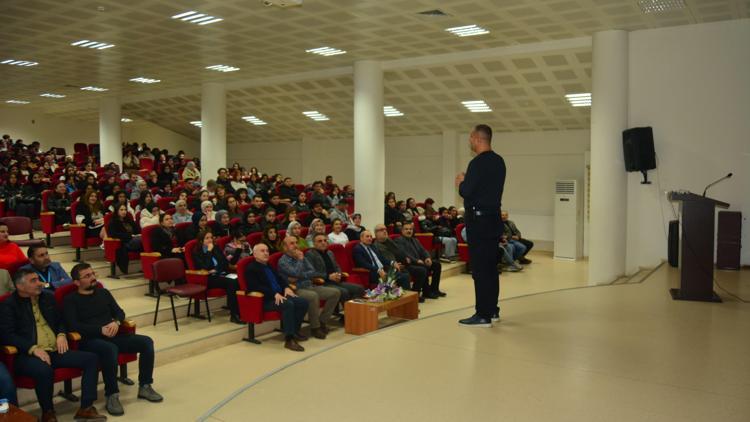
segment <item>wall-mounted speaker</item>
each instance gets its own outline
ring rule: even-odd
[[[651,127],[637,127],[623,131],[623,143],[624,159],[626,171],[631,172],[640,171],[644,176],[644,184],[648,184],[646,170],[656,169],[655,151],[653,137],[653,132]]]

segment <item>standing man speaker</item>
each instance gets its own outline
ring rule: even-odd
[[[499,297],[498,247],[503,231],[503,224],[500,217],[501,201],[506,174],[506,167],[503,158],[491,149],[492,131],[488,125],[477,125],[471,133],[469,139],[470,149],[477,155],[470,161],[466,173],[457,174],[456,181],[460,196],[464,198],[465,218],[469,250],[469,256],[475,288],[475,314],[458,322],[463,325],[474,327],[492,327],[492,321],[499,321],[498,295]]]

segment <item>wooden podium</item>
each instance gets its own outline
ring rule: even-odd
[[[668,196],[669,200],[681,202],[682,230],[680,246],[680,258],[679,262],[681,271],[680,289],[670,289],[673,300],[683,300],[717,302],[721,302],[721,298],[713,291],[714,223],[715,208],[728,208],[730,204],[688,192],[670,192]]]

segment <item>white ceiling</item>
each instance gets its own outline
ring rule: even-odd
[[[394,63],[412,58],[527,45],[589,36],[596,31],[613,28],[630,30],[744,18],[749,16],[750,0],[687,0],[685,9],[659,14],[642,14],[637,0],[457,0],[305,0],[304,7],[285,10],[261,5],[259,0],[127,0],[69,1],[49,0],[4,0],[0,5],[3,39],[0,45],[0,61],[11,58],[39,62],[37,67],[0,66],[0,100],[19,99],[33,102],[23,107],[40,107],[55,115],[84,120],[97,119],[96,99],[109,94],[122,97],[124,116],[150,121],[197,139],[200,131],[187,122],[200,119],[200,84],[218,80],[228,84],[228,137],[230,142],[280,141],[310,137],[349,137],[352,132],[352,78],[349,71],[331,73],[338,76],[325,76],[328,69],[345,69],[357,60],[370,59]],[[589,109],[570,107],[563,99],[565,93],[590,91],[591,47],[578,47],[549,51],[508,54],[498,57],[399,67],[385,72],[385,102],[404,112],[407,116],[386,119],[388,136],[431,134],[444,129],[462,129],[481,119],[503,131],[579,129],[589,126]],[[225,19],[212,25],[199,26],[170,19],[172,15],[192,9]],[[488,35],[460,38],[443,31],[446,27],[477,24],[492,31]],[[478,115],[467,112],[459,101],[484,99],[495,111]],[[305,80],[264,84],[253,81],[317,71],[322,75]],[[116,45],[108,50],[90,50],[69,45],[84,38]],[[304,52],[325,45],[345,50],[349,53],[327,58]],[[300,112],[315,109],[331,117],[329,122],[313,122]],[[228,73],[211,72],[204,67],[217,64],[241,67],[240,71]],[[269,123],[265,126],[251,126],[239,117],[253,114]],[[149,86],[128,81],[138,76],[159,79],[163,82]],[[449,17],[424,17],[416,12],[439,8]],[[88,84],[111,89],[105,93],[84,92],[77,88]],[[68,95],[63,100],[38,97],[44,91]]]

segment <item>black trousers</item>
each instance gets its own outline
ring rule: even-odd
[[[267,311],[279,311],[282,315],[281,323],[286,339],[291,339],[299,330],[309,307],[307,300],[297,296],[293,297],[287,297],[285,301],[278,305],[272,300],[264,301],[263,309]]]
[[[338,289],[341,293],[339,302],[342,303],[346,302],[346,301],[364,296],[364,288],[361,286],[356,284],[345,282],[335,282],[328,280],[324,283],[324,286]]]
[[[70,350],[62,355],[55,352],[49,352],[51,366],[35,356],[24,354],[20,354],[16,357],[15,370],[17,374],[33,378],[35,382],[35,390],[42,412],[53,410],[53,389],[54,369],[61,368],[78,368],[83,370],[81,382],[81,408],[86,408],[92,405],[97,398],[98,360],[96,354],[84,351],[74,351]]]
[[[533,241],[527,240],[529,239],[520,238],[518,241],[523,244],[526,248],[526,250],[524,254],[524,256],[528,254],[533,247],[534,245]]]
[[[211,289],[222,288],[226,290],[227,300],[227,306],[229,309],[232,316],[239,316],[238,304],[236,292],[239,289],[238,280],[211,273],[208,277],[207,289]]]
[[[140,237],[133,237],[127,242],[121,242],[121,246],[116,252],[116,262],[118,267],[122,272],[126,274],[128,273],[129,259],[129,252],[141,252],[143,249],[142,242]]]
[[[467,235],[469,243],[469,260],[475,287],[475,304],[476,314],[484,318],[490,319],[494,313],[498,311],[499,277],[497,266],[499,259],[497,246],[500,240],[500,235],[492,236],[487,233],[502,233],[502,225],[498,231],[495,227],[490,227],[488,231],[484,226],[487,224],[473,224],[467,221]]]
[[[424,294],[432,292],[436,293],[439,291],[439,287],[442,267],[439,260],[435,259],[430,266],[417,264],[412,264],[407,267],[408,272],[411,274],[415,281],[414,290],[420,291]]]
[[[110,338],[99,338],[84,340],[80,343],[80,349],[85,351],[94,353],[98,356],[105,386],[105,395],[108,396],[119,392],[117,379],[118,353],[139,353],[139,386],[153,384],[153,373],[155,354],[153,341],[150,337],[136,334],[120,335]]]

